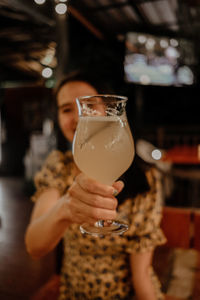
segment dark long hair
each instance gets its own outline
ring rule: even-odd
[[[130,197],[130,198],[134,198],[138,194],[147,192],[149,189],[149,185],[146,178],[145,174],[146,170],[150,168],[150,165],[145,162],[136,154],[132,164],[129,168],[119,179],[124,182],[125,186],[121,193],[117,197],[120,204],[126,199]],[[96,89],[98,93],[103,94],[105,93],[114,94],[116,93],[116,89],[105,76],[102,76],[102,74],[94,74],[88,70],[86,71],[79,70],[70,73],[64,76],[57,84],[54,90],[54,94],[55,98],[56,98],[59,91],[66,83],[71,82],[78,81],[82,81],[87,83],[91,85]]]
[[[129,168],[119,179],[123,181],[125,185],[124,189],[121,192],[117,197],[119,204],[121,204],[125,199],[129,198],[133,198],[139,194],[145,193],[146,192],[150,189],[145,173],[151,166],[145,162],[136,154],[134,159],[130,167]]]
[[[77,70],[65,75],[58,81],[54,89],[53,94],[54,92],[54,97],[57,98],[58,93],[62,86],[63,87],[66,83],[70,82],[79,81],[85,82],[89,84],[95,88],[99,94],[103,94],[108,93],[113,94],[114,92],[114,86],[109,82],[109,78],[106,78],[102,73],[98,73],[98,74],[93,72],[89,69],[87,70]]]

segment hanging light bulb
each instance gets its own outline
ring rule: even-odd
[[[57,13],[61,15],[66,13],[67,11],[67,5],[64,3],[60,3],[55,6],[55,10]]]
[[[153,159],[156,160],[160,160],[162,156],[162,154],[160,150],[158,149],[154,149],[151,154]]]
[[[42,76],[45,78],[50,78],[52,76],[53,72],[51,68],[47,67],[43,69],[42,72]]]
[[[45,3],[47,1],[45,0],[34,0],[36,4],[41,5]]]

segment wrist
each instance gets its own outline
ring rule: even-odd
[[[67,227],[72,224],[72,220],[71,220],[69,212],[68,201],[67,201],[68,199],[66,194],[62,196],[61,197],[58,201],[57,210],[57,221],[60,223],[64,223]]]

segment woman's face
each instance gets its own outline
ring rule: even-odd
[[[97,92],[95,88],[94,88],[89,84],[85,82],[81,81],[72,81],[63,85],[59,91],[57,95],[58,114],[58,118],[59,124],[63,134],[68,141],[72,143],[78,120],[78,111],[75,99],[78,97],[82,96],[91,95],[97,94]]]

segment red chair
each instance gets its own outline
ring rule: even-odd
[[[170,247],[177,247],[184,248],[186,249],[191,247],[191,234],[190,230],[191,218],[191,211],[190,209],[186,209],[171,207],[164,207],[163,210],[163,215],[161,223],[161,227],[163,230],[167,238],[167,243],[166,245]]]
[[[158,275],[162,281],[166,274],[163,274],[163,270],[166,270],[167,266],[169,269],[173,266],[168,266],[171,256],[171,260],[173,263],[173,251],[176,251],[177,248],[187,251],[191,249],[197,250],[196,255],[197,259],[196,264],[194,270],[194,274],[192,296],[192,300],[200,300],[200,211],[188,208],[188,209],[183,208],[167,207],[163,207],[163,217],[161,222],[161,226],[168,240],[166,245],[157,248],[155,254],[154,260]],[[178,300],[178,298],[166,295],[166,300]],[[170,276],[168,271],[168,281]],[[172,274],[172,280],[173,278],[173,272]]]

